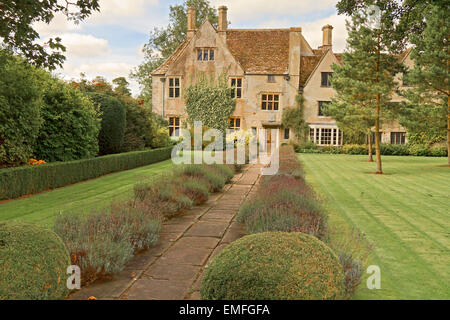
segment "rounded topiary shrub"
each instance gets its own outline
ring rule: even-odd
[[[69,265],[71,265],[69,255],[61,239],[52,231],[31,224],[17,223],[0,223],[0,300],[49,300],[64,299],[68,293],[66,281],[69,276],[66,272]]]
[[[330,299],[342,299],[345,293],[344,282],[344,273],[337,257],[331,249],[315,237],[301,233],[268,232],[247,236],[232,243],[215,257],[206,271],[202,284],[201,293],[202,299],[213,300],[307,300]]]

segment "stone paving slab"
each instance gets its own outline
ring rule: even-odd
[[[174,280],[182,282],[186,282],[187,281],[189,285],[195,280],[201,268],[200,266],[183,265],[179,264],[179,265],[166,264],[166,262],[162,260],[159,260],[148,269],[144,273],[145,276],[153,279],[168,280]]]
[[[185,298],[189,291],[185,284],[179,282],[166,280],[146,279],[138,279],[133,285],[127,293],[126,298],[130,300],[181,300]]]
[[[160,259],[166,264],[171,264],[175,265],[179,264],[188,265],[202,266],[206,261],[208,257],[211,253],[211,249],[207,248],[200,248],[186,247],[179,245],[170,248]]]
[[[85,288],[71,297],[74,299],[86,299],[93,295],[98,299],[165,300],[200,299],[200,292],[201,283],[205,270],[212,259],[231,242],[245,235],[245,229],[243,225],[234,221],[241,205],[252,191],[259,179],[260,168],[254,165],[244,166],[244,171],[233,178],[234,183],[225,186],[222,193],[213,195],[205,204],[186,211],[163,224],[158,243],[148,251],[139,254],[127,265],[126,270],[118,275],[111,281],[98,282],[92,286]]]
[[[211,237],[197,237],[185,236],[178,241],[177,244],[181,246],[197,248],[205,248],[214,249],[217,245],[219,243],[220,239]]]
[[[186,232],[187,237],[188,236],[213,237],[221,238],[229,225],[227,222],[219,221],[213,221],[215,222],[207,221],[199,221]]]

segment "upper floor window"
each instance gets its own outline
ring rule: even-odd
[[[285,140],[289,140],[290,138],[290,130],[289,128],[285,128],[284,131],[284,138]]]
[[[276,82],[275,77],[274,75],[268,75],[268,77],[267,81],[270,83],[275,83]]]
[[[404,132],[391,132],[391,144],[405,144],[406,141],[406,137]]]
[[[169,78],[169,98],[179,98],[180,96],[180,90],[181,86],[180,85],[180,78]]]
[[[180,118],[178,117],[169,117],[169,135],[172,137],[179,137],[180,135]]]
[[[236,131],[240,130],[241,126],[241,119],[238,117],[230,117],[229,119],[230,127],[231,131]]]
[[[242,78],[231,78],[231,85],[232,89],[231,90],[231,94],[232,98],[241,98],[242,96]]]
[[[215,53],[214,49],[198,49],[197,52],[197,60],[200,61],[214,61],[215,59]]]
[[[318,104],[318,116],[324,116],[326,115],[325,112],[327,105],[331,102],[327,101],[319,101]]]
[[[331,72],[322,72],[321,75],[321,86],[324,87],[330,87],[331,85],[331,78],[333,73]]]
[[[279,94],[262,94],[261,108],[263,110],[275,111],[279,110]]]

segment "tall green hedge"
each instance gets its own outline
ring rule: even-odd
[[[124,141],[124,137],[126,128],[126,108],[119,99],[102,93],[92,93],[88,95],[94,103],[100,106],[101,116],[101,126],[98,138],[99,142],[99,151],[100,155],[114,154],[121,152]]]
[[[19,197],[24,195],[33,194],[90,179],[114,172],[131,169],[165,160],[170,158],[172,147],[112,155],[89,159],[66,162],[59,162],[35,166],[26,166],[0,170],[0,200],[11,199]]]

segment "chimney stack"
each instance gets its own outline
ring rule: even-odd
[[[195,34],[196,30],[196,11],[194,8],[190,7],[188,8],[187,27],[187,37],[190,38]]]
[[[323,48],[331,48],[332,46],[332,32],[333,28],[331,25],[327,25],[322,28],[323,34]]]
[[[220,6],[218,9],[219,17],[218,26],[218,30],[221,31],[226,31],[228,26],[228,22],[227,15],[228,8],[225,6]]]

